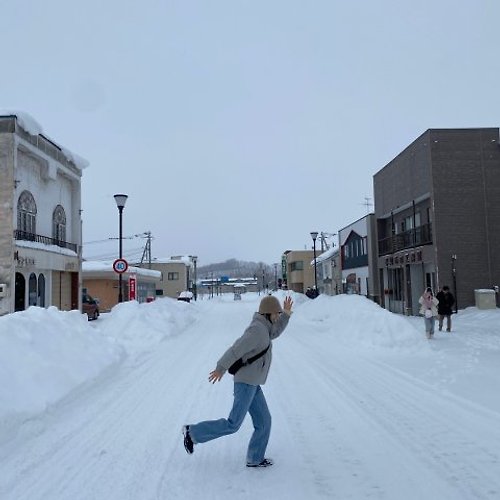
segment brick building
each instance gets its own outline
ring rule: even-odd
[[[475,129],[429,129],[418,138],[374,176],[375,215],[377,220],[378,244],[378,273],[383,305],[392,311],[418,315],[418,299],[426,285],[435,289],[446,284],[457,297],[459,308],[475,305],[474,290],[490,288],[500,283],[500,153],[498,128],[480,128]]]

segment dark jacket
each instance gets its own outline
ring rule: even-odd
[[[447,316],[452,314],[452,308],[455,303],[455,299],[452,293],[448,291],[449,292],[439,291],[436,296],[439,302],[438,307],[438,314],[441,315]]]
[[[243,334],[224,354],[217,363],[216,371],[223,373],[238,359],[241,358],[245,361],[253,356],[266,349],[271,340],[279,336],[283,332],[287,325],[289,320],[289,315],[284,313],[280,315],[278,321],[274,324],[267,320],[265,316],[255,312],[252,321]],[[234,381],[245,383],[251,385],[261,385],[265,383],[270,367],[272,356],[272,343],[269,350],[260,358],[253,363],[243,367],[235,374]]]

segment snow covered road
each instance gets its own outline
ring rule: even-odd
[[[184,331],[167,338],[153,350],[109,369],[97,379],[82,386],[48,411],[25,423],[0,450],[0,498],[7,500],[110,500],[189,499],[220,500],[239,498],[308,499],[482,499],[500,499],[500,413],[450,392],[397,366],[380,345],[370,346],[365,342],[358,349],[341,337],[350,326],[346,318],[334,322],[314,312],[312,303],[299,304],[284,335],[274,342],[273,365],[268,383],[263,387],[274,421],[268,453],[276,465],[263,471],[244,467],[246,446],[252,430],[249,418],[237,434],[195,447],[195,453],[189,457],[182,446],[181,425],[227,415],[232,401],[232,378],[227,374],[219,385],[208,384],[207,375],[229,344],[243,332],[259,299],[247,296],[240,302],[221,300],[198,302],[199,318]],[[365,310],[349,312],[360,331],[397,330],[408,320],[391,315],[371,304]],[[413,341],[413,327],[404,326],[406,339],[397,352],[399,360],[438,355],[418,333]],[[105,322],[95,322],[95,328],[105,328]],[[313,307],[324,307],[319,299]]]

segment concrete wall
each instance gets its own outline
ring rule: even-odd
[[[6,290],[7,296],[4,298],[0,298],[0,315],[10,312],[10,306],[14,292],[13,238],[13,203],[14,171],[13,140],[11,135],[5,134],[0,134],[0,283],[8,285]]]

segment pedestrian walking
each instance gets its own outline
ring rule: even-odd
[[[282,334],[288,323],[292,312],[293,300],[287,296],[282,307],[276,296],[268,295],[261,300],[258,311],[254,314],[251,322],[242,335],[222,356],[218,361],[215,369],[209,375],[208,380],[213,384],[221,380],[227,370],[234,375],[234,398],[232,408],[227,419],[223,418],[183,426],[184,445],[188,454],[194,453],[194,446],[238,431],[247,413],[251,416],[254,430],[247,449],[246,460],[247,467],[266,467],[272,465],[272,461],[265,456],[271,428],[271,416],[261,386],[265,384],[272,360],[272,340]]]
[[[433,338],[434,333],[435,319],[438,314],[437,306],[439,301],[434,296],[431,288],[428,286],[422,295],[419,300],[420,306],[421,304],[420,312],[424,317],[426,335],[428,339]]]
[[[447,323],[447,332],[451,332],[451,318],[453,305],[455,304],[455,299],[453,295],[449,290],[449,287],[445,285],[436,295],[436,297],[439,303],[438,308],[439,331],[442,330],[444,318],[446,317]]]
[[[451,316],[453,313],[453,307],[455,304],[455,298],[450,291],[450,286],[444,285],[441,289],[436,295],[436,299],[439,301],[438,308],[439,332],[443,329],[443,323],[445,317],[446,319],[446,331],[451,333]]]

